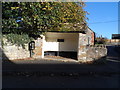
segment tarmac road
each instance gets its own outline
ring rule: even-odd
[[[38,60],[33,60],[19,61],[13,62],[5,61],[8,63],[3,63],[3,88],[119,88],[120,80],[120,71],[119,67],[120,63],[119,54],[115,49],[114,46],[107,46],[108,50],[108,53],[106,63],[104,64],[90,65],[80,64],[76,62],[66,62],[56,61]]]
[[[120,62],[120,52],[118,52],[118,50],[115,49],[120,49],[120,48],[116,47],[116,46],[107,46],[107,49],[108,49],[108,54],[107,54],[107,57],[108,59],[112,59],[117,61]],[[120,50],[119,51],[120,51]]]
[[[56,76],[52,75],[48,76],[38,76],[34,75],[32,76],[7,76],[3,77],[3,88],[119,88],[120,84],[119,86],[120,83],[118,78],[120,77],[116,75],[110,76],[98,76],[100,75],[92,76],[87,75],[89,76]]]

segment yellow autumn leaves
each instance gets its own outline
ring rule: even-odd
[[[11,7],[12,10],[20,8],[18,7]]]

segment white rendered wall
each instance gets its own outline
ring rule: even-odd
[[[47,32],[45,36],[45,39],[43,47],[44,45],[44,51],[77,51],[78,47],[78,33],[59,33]],[[57,42],[57,39],[64,39],[64,42]]]
[[[59,47],[57,42],[46,42],[45,40],[44,45],[44,51],[59,51],[59,48],[57,47]]]

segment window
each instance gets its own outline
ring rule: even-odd
[[[64,39],[57,39],[57,42],[64,42]]]

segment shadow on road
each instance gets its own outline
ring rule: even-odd
[[[82,64],[76,63],[55,61],[41,60],[23,60],[15,61],[15,62],[8,59],[2,50],[2,52],[4,57],[5,57],[2,63],[3,77],[3,86],[4,90],[6,88],[30,88],[28,87],[36,88],[57,87],[61,88],[60,87],[64,88],[65,87],[78,88],[82,87],[86,88],[93,87],[91,88],[98,87],[119,87],[119,81],[118,77],[112,77],[112,75],[118,75],[120,71],[119,69],[119,65],[120,63],[107,60],[105,58],[101,58],[98,60],[97,61],[101,62],[101,60],[105,62],[104,63],[100,63],[96,62],[93,64]],[[108,53],[107,57],[114,57],[111,59],[113,59],[118,55],[112,53],[113,50],[110,49],[113,47],[107,47],[108,49]],[[73,79],[74,76],[74,78],[78,78],[77,79]],[[72,78],[68,78],[71,77],[72,77]],[[35,77],[34,75],[35,73]]]
[[[120,46],[107,46],[108,54],[107,55],[107,59],[110,63],[111,60],[112,63],[116,63],[114,62],[119,63],[120,63],[120,54],[119,56],[120,52]]]
[[[106,60],[104,57],[99,59],[100,60],[96,60],[94,61],[99,61],[92,64],[83,64],[75,63],[65,62],[55,61],[41,60],[43,59],[37,60],[21,60],[17,61],[17,63],[14,62],[8,59],[6,55],[5,55],[3,51],[2,52],[4,57],[5,57],[2,63],[2,68],[3,72],[18,71],[32,72],[36,71],[43,72],[92,72],[90,71],[95,72],[109,72],[113,71],[115,72],[119,70],[118,68],[119,62],[109,61],[111,60]],[[115,60],[119,60],[115,58],[118,58],[118,56],[113,47],[111,46],[106,48],[108,48],[108,53],[107,58]],[[102,60],[102,64],[101,62]],[[113,70],[114,69],[116,70]]]

